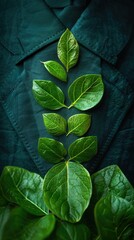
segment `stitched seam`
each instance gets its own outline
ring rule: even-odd
[[[44,40],[39,44],[38,44],[29,50],[25,53],[20,56],[17,60],[17,62],[21,61],[22,60],[30,54],[35,50],[36,50],[41,47],[43,47],[44,44],[57,35],[61,34],[64,30],[63,28],[62,30],[57,32],[50,37],[49,37],[45,40]]]
[[[127,107],[125,111],[125,112],[122,113],[119,118],[116,122],[106,141],[103,146],[103,147],[100,151],[97,157],[93,159],[92,166],[91,164],[90,171],[93,172],[94,172],[96,167],[100,164],[101,164],[101,162],[102,158],[105,153],[105,152],[109,151],[107,149],[109,145],[117,131],[120,126],[121,123],[126,113],[129,109],[130,108],[132,103],[128,105],[131,105]],[[126,82],[126,78],[114,67],[113,68],[118,72],[119,76],[120,77],[121,77],[123,81],[125,79]],[[130,86],[129,85],[128,83],[128,87],[131,95],[132,93],[133,95],[133,92]],[[126,96],[129,98],[127,98],[129,101],[130,96]],[[123,92],[121,91],[120,91],[121,93]]]
[[[79,35],[77,34],[74,35],[78,37],[76,38],[82,39],[80,40],[85,41],[85,46],[82,42],[81,45],[82,45],[86,48],[89,49],[89,50],[97,55],[100,55],[100,57],[109,62],[112,64],[115,64],[117,59],[117,56],[112,55],[108,57],[103,54],[102,52],[103,46],[101,50],[94,51],[96,50],[92,49],[94,50],[90,49],[90,48],[94,48],[94,44],[92,44],[88,42],[86,41],[88,40],[86,40]]]
[[[9,94],[13,92],[18,85],[19,85],[21,81],[17,81],[19,82],[15,82],[17,83],[12,87],[9,88],[7,93],[3,96],[0,96],[0,100],[3,101],[7,98]],[[12,76],[14,71],[16,70],[14,68],[9,74],[7,78],[6,77],[7,80]],[[4,88],[5,83],[4,82],[1,86],[1,89]]]
[[[103,155],[109,150],[107,149],[114,136],[119,128],[122,121],[125,116],[126,112],[128,111],[131,106],[130,102],[128,107],[127,105],[127,107],[126,110],[122,113],[114,125],[114,126],[107,139],[103,146],[104,146],[100,151],[97,157],[93,160],[92,165],[90,168],[89,166],[91,173],[94,172],[96,167],[100,164],[101,164],[101,162]]]
[[[120,76],[122,80],[126,80],[124,81],[128,83],[126,84],[129,86],[127,86],[130,92],[133,93],[133,90],[129,82],[130,81],[127,81],[126,77],[114,66],[113,65],[113,69],[118,72],[119,76],[119,78]]]
[[[105,83],[106,82],[115,88],[116,86],[116,88],[123,96],[126,92],[126,88],[124,85],[124,89],[122,89],[118,86],[116,85],[118,84],[115,84],[111,81],[106,80],[109,78],[110,77],[106,74],[104,78],[105,79]],[[124,80],[126,83],[126,78],[125,77],[121,75],[119,71],[117,71],[116,67],[114,70],[116,71],[118,75],[117,74],[118,79]],[[132,90],[129,85],[128,86],[130,93],[132,93]],[[106,76],[107,78],[107,79],[105,78]],[[128,85],[128,82],[127,83]]]
[[[26,57],[27,57],[27,54],[30,54],[33,50],[41,47],[41,45],[45,43],[52,38],[56,36],[56,35],[61,33],[62,31],[63,33],[63,30],[58,32],[57,33],[52,35],[52,36],[48,38],[44,41],[40,43],[41,44],[35,46],[35,47],[31,49],[27,52],[26,53],[21,55],[21,57],[17,59],[17,63],[22,60]],[[6,97],[15,90],[15,89],[21,82],[22,81],[18,81],[14,86],[9,88],[8,91],[8,93],[6,95],[2,96],[0,96],[1,101],[2,100],[5,100]],[[8,79],[12,76],[14,71],[16,70],[14,68],[9,74],[7,78]],[[4,89],[4,84],[5,86],[4,82],[1,87],[1,88],[3,87]]]
[[[11,118],[13,122],[13,126],[18,135],[19,136],[20,136],[24,143],[25,148],[28,150],[28,153],[33,161],[34,161],[34,163],[39,170],[42,175],[43,173],[43,172],[41,168],[41,164],[39,160],[39,159],[32,150],[30,146],[22,132],[19,126],[15,120],[14,119],[11,112],[9,110],[6,103],[4,102],[3,104],[4,110],[8,112],[10,117]]]
[[[5,40],[1,39],[0,42],[3,47],[7,50],[14,55],[15,55],[14,49],[10,49],[7,45],[8,45]]]

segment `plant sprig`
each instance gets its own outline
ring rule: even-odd
[[[69,145],[68,152],[62,143],[51,138],[39,138],[38,145],[38,151],[41,157],[46,161],[57,165],[50,169],[46,175],[44,183],[46,196],[45,201],[49,209],[57,216],[63,220],[71,222],[78,222],[81,218],[90,201],[91,190],[90,175],[87,171],[81,164],[90,160],[97,154],[97,136],[84,136],[90,128],[91,122],[91,115],[83,113],[73,115],[67,121],[64,117],[57,113],[44,113],[43,118],[44,124],[48,132],[54,136],[66,135],[66,137],[70,134],[74,134],[79,138]],[[33,92],[36,100],[44,108],[52,110],[58,110],[64,107],[68,109],[74,107],[82,111],[84,111],[94,107],[99,103],[103,95],[104,87],[101,75],[97,74],[87,74],[75,79],[68,89],[68,96],[71,102],[70,106],[65,106],[65,99],[63,91],[54,83],[49,80],[33,80]],[[79,45],[73,34],[67,29],[60,38],[57,48],[57,54],[61,63],[51,60],[43,62],[45,69],[53,76],[62,81],[66,82],[68,78],[68,71],[77,64],[79,55]],[[76,179],[79,180],[78,187],[76,184],[76,197],[74,201],[73,185]],[[59,192],[63,192],[64,198],[58,196]],[[49,191],[48,187],[53,180],[51,190]],[[83,196],[84,192],[85,190],[87,195]],[[56,202],[57,196],[60,200]],[[75,175],[75,171],[77,171],[76,177]],[[78,212],[78,208],[82,209]],[[84,174],[81,176],[80,172]],[[63,213],[60,212],[62,208]],[[88,178],[89,180],[83,180]]]

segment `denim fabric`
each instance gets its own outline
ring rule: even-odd
[[[57,1],[30,0],[10,1],[3,0],[0,7],[0,96],[0,171],[7,165],[13,165],[22,167],[39,173],[43,176],[51,166],[38,155],[37,144],[39,137],[51,137],[43,126],[42,113],[51,111],[43,110],[36,102],[32,94],[32,83],[33,79],[45,79],[53,81],[62,88],[66,96],[68,86],[80,75],[90,73],[101,73],[103,78],[105,87],[104,97],[101,102],[94,108],[86,113],[92,114],[92,126],[86,135],[96,135],[98,138],[98,153],[90,162],[85,165],[91,174],[92,173],[103,167],[113,164],[118,164],[133,185],[134,183],[134,156],[133,152],[134,140],[134,52],[133,15],[134,2],[130,0],[116,1],[96,0],[79,2],[73,1],[63,1],[60,6],[53,4]],[[69,73],[69,80],[67,85],[58,81],[48,73],[40,62],[52,59],[58,61],[56,51],[58,39],[65,30],[68,26],[78,40],[80,47],[80,57],[77,66],[71,69]],[[65,144],[66,148],[77,138],[71,134],[68,138],[63,136],[56,138]],[[60,114],[66,118],[79,111],[73,108],[69,112],[65,109],[58,110]],[[69,17],[67,11],[72,8],[73,18]]]

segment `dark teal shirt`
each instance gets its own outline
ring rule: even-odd
[[[105,92],[102,101],[94,108],[88,112],[92,117],[92,126],[86,135],[94,135],[98,137],[98,153],[86,166],[90,173],[109,165],[116,164],[121,168],[130,181],[134,184],[134,155],[133,151],[134,145],[134,45],[133,22],[133,14],[134,2],[130,0],[117,1],[113,0],[72,1],[66,0],[62,1],[24,0],[17,1],[13,0],[7,1],[3,0],[0,7],[1,14],[0,15],[0,171],[7,165],[13,165],[23,167],[39,173],[43,176],[51,166],[40,157],[38,153],[37,146],[39,137],[51,137],[44,128],[42,117],[42,113],[46,112],[36,102],[32,94],[32,83],[33,79],[44,79],[53,81],[62,88],[65,94],[70,83],[83,74],[92,73],[98,73],[102,74],[105,87]],[[66,86],[59,82],[46,71],[40,61],[53,60],[58,60],[56,51],[58,39],[68,26],[80,44],[80,57],[77,66],[71,69],[69,73],[69,80]],[[60,141],[68,148],[69,144],[76,139],[72,134],[69,138],[64,136],[56,138]],[[67,118],[78,111],[74,109],[70,111],[63,109],[58,112]]]

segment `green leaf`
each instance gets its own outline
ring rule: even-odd
[[[64,104],[64,95],[62,91],[56,84],[51,81],[45,80],[33,80],[33,93],[36,100],[42,107],[46,109],[55,110],[59,109],[63,107],[67,107]]]
[[[62,35],[58,43],[57,51],[58,57],[63,64],[66,67],[67,73],[69,69],[76,65],[77,61],[78,61],[79,53],[79,46],[77,42],[77,41],[72,33],[71,33],[68,28]]]
[[[95,136],[90,136],[86,137],[83,137],[78,139],[71,144],[68,150],[69,156],[70,154],[70,159],[68,160],[75,161],[82,163],[82,162],[86,162],[93,158],[93,156],[95,156],[97,152],[97,137]]]
[[[81,110],[87,110],[92,108],[97,105],[100,101],[103,95],[104,90],[104,86],[103,84],[101,75],[97,74],[86,74],[88,75],[84,75],[76,79],[71,85],[68,90],[68,94],[70,99],[72,103],[69,107],[70,108],[73,106],[78,109]]]
[[[66,133],[66,126],[67,124],[65,119],[60,115],[56,113],[45,113],[47,114],[43,114],[43,116],[44,124],[46,128],[49,133],[56,136],[61,135]]]
[[[40,216],[46,214],[48,214],[48,209],[45,204],[43,197],[43,180],[38,174],[30,172],[29,171],[22,168],[16,167],[8,166],[4,168],[4,169],[1,176],[1,185],[3,193],[5,197],[9,202],[14,203],[19,205],[27,211],[35,215],[39,215]]]
[[[39,138],[38,145],[38,151],[41,156],[48,162],[53,163],[57,163],[63,160],[64,160],[65,155],[67,154],[66,150],[64,146],[61,142],[59,142],[56,140],[49,138]]]
[[[112,193],[108,194],[104,197],[96,204],[95,211],[95,218],[99,234],[103,240],[108,240],[106,239],[112,240],[133,239],[134,235],[134,231],[133,232],[131,231],[130,233],[130,229],[134,230],[134,208],[129,202],[122,198],[118,197]],[[128,238],[123,238],[123,237],[125,233],[125,236],[129,229],[129,233],[130,234]]]
[[[19,207],[13,209],[7,222],[5,226],[5,229],[2,240],[12,240],[10,239],[19,240],[43,240],[47,238],[52,232],[54,228],[55,224],[55,217],[51,214],[41,217],[34,217],[30,215],[22,209]]]
[[[81,136],[85,134],[88,130],[91,124],[91,115],[85,114],[76,114],[72,116],[68,119],[68,132],[67,136],[72,133],[78,136]]]
[[[121,236],[121,240],[123,240],[134,239],[134,223],[131,224],[127,226],[126,227],[123,232]]]
[[[106,196],[107,194],[111,192],[115,194],[116,196],[124,198],[132,204],[134,204],[134,190],[132,186],[124,175],[120,169],[117,165],[111,165],[93,174],[91,177],[94,191],[93,190],[92,196],[89,207],[88,208],[86,212],[87,213],[87,217],[89,220],[90,229],[96,234],[96,226],[94,222],[94,209],[95,205],[101,198]],[[102,238],[100,238],[98,236],[97,240]]]
[[[43,63],[45,67],[48,71],[50,74],[59,79],[65,82],[67,81],[67,74],[65,70],[62,65],[55,61],[51,61],[53,60],[44,62]]]
[[[11,208],[8,206],[4,207],[0,207],[0,240],[6,240],[2,238],[4,230],[5,225],[8,220],[8,219],[10,215]]]
[[[78,222],[81,218],[86,208],[88,207],[90,200],[92,192],[92,186],[89,173],[88,172],[82,165],[78,163],[68,162],[63,162],[65,163],[60,163],[56,165],[49,170],[45,176],[44,181],[44,196],[46,204],[51,211],[58,217],[63,220],[74,223],[74,222]]]
[[[127,179],[123,173],[117,165],[111,165],[95,173],[91,176],[92,180],[93,187],[94,189],[92,199],[92,205],[96,205],[95,204],[100,198],[105,196],[107,193],[113,191],[116,196],[124,198],[132,204],[134,204],[134,190],[132,186]]]
[[[0,184],[0,207],[2,207],[7,206],[8,202],[5,198],[3,194],[1,186],[1,181]]]
[[[66,222],[61,222],[60,227],[59,225],[59,229],[58,227],[56,233],[57,240],[90,240],[90,232],[88,227],[84,224],[78,223],[79,224],[74,224]]]

